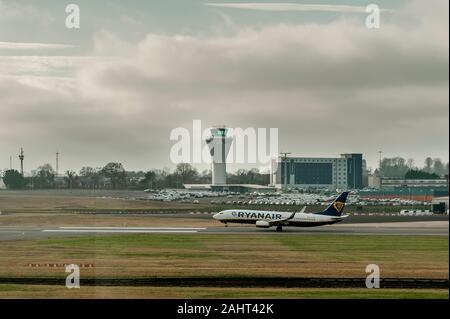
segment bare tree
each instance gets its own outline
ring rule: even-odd
[[[145,185],[151,189],[155,188],[154,187],[154,183],[156,178],[156,174],[155,171],[149,171],[145,173],[144,182],[147,184]]]
[[[414,169],[414,160],[413,158],[409,158],[407,161],[407,165],[409,169],[410,170]]]
[[[433,162],[434,162],[432,158],[431,157],[427,157],[425,160],[425,164],[424,171],[428,172],[426,173],[430,173],[432,172]]]
[[[435,160],[434,158],[433,168],[433,172],[436,174],[441,176],[446,174],[446,169],[444,165],[441,160],[442,159],[437,158]]]
[[[198,172],[191,164],[187,163],[179,163],[176,168],[175,173],[175,175],[180,176],[181,180],[181,183],[190,183],[195,182],[198,176]]]
[[[38,167],[37,171],[34,171],[33,174],[34,185],[38,188],[43,188],[41,189],[49,188],[53,188],[54,186],[55,172],[50,164],[45,164],[39,167]]]
[[[110,162],[101,170],[101,174],[110,179],[113,189],[117,189],[117,188],[126,186],[126,172],[121,163]]]
[[[69,189],[72,190],[74,182],[76,178],[76,174],[75,172],[71,170],[67,170],[66,172],[66,176],[65,178],[67,182],[68,186]]]

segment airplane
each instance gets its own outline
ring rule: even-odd
[[[315,213],[305,213],[306,207],[305,205],[300,212],[285,212],[235,209],[222,211],[214,215],[213,218],[225,224],[226,228],[228,223],[255,224],[256,227],[263,228],[269,228],[276,225],[276,231],[281,232],[283,226],[312,227],[333,224],[339,222],[349,216],[347,215],[342,215],[349,192],[343,192],[323,211]]]

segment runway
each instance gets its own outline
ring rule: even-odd
[[[69,226],[53,227],[0,226],[0,241],[9,240],[15,240],[38,239],[94,235],[129,234],[212,234],[266,234],[289,235],[299,236],[306,235],[322,235],[326,234],[331,235],[412,235],[437,236],[449,236],[449,225],[448,221],[430,221],[426,222],[381,223],[349,224],[339,224],[309,228],[284,227],[282,232],[276,232],[275,229],[261,229],[249,226],[233,226],[225,227],[221,225],[210,227],[103,227]]]

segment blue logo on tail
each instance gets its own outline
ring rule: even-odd
[[[341,216],[345,207],[345,204],[349,193],[348,192],[344,192],[336,198],[327,208],[327,209],[319,213],[317,213],[321,215],[334,216],[338,217]]]

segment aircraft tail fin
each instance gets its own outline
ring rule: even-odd
[[[325,210],[319,213],[317,213],[321,215],[334,216],[338,217],[342,215],[345,205],[349,192],[344,192],[338,196]]]

